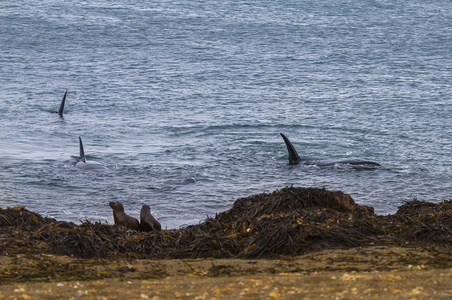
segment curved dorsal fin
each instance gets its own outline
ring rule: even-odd
[[[282,133],[280,133],[286,145],[289,155],[289,164],[298,164],[301,160],[294,147],[288,138]]]
[[[81,137],[79,135],[79,153],[80,159],[84,162],[86,162],[84,151],[84,149]]]
[[[67,93],[67,89],[66,91],[61,102],[60,107],[58,113],[61,116],[59,117],[63,117],[63,114],[65,102]]]

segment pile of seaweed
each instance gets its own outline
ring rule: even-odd
[[[433,246],[449,249],[452,243],[452,200],[434,204],[414,199],[403,204],[394,215],[382,216],[376,215],[372,207],[356,204],[350,196],[339,191],[329,191],[324,189],[287,187],[270,193],[265,193],[236,200],[232,208],[213,217],[209,217],[202,223],[177,229],[154,232],[138,232],[119,226],[86,221],[78,225],[68,222],[45,218],[22,207],[0,209],[0,251],[7,255],[21,253],[44,253],[70,255],[82,258],[198,258],[204,257],[225,258],[271,258],[283,255],[298,255],[313,251],[328,249],[347,248],[370,245]]]

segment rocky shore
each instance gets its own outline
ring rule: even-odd
[[[324,189],[289,187],[267,194],[261,194],[238,199],[231,209],[208,218],[202,223],[175,230],[164,230],[156,232],[141,232],[107,224],[84,222],[78,225],[43,217],[22,207],[0,208],[0,298],[34,299],[51,297],[94,299],[210,299],[215,298],[356,299],[396,298],[401,299],[452,299],[452,233],[452,200],[434,203],[415,200],[409,201],[402,205],[394,215],[382,216],[374,214],[373,208],[356,204],[350,196],[339,191],[328,191]]]

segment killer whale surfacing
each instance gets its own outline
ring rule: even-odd
[[[282,133],[280,133],[286,145],[289,155],[289,164],[292,165],[298,164],[301,160],[301,159],[296,151],[294,147],[288,138]]]
[[[292,165],[300,164],[307,165],[315,165],[320,167],[331,166],[338,164],[349,165],[356,168],[361,168],[365,169],[366,168],[373,169],[381,166],[380,164],[372,161],[356,159],[332,160],[302,160],[295,149],[295,148],[288,138],[282,133],[280,133],[286,145],[288,151],[289,157],[289,164]]]
[[[75,161],[74,167],[85,170],[101,172],[107,171],[111,170],[104,165],[98,162],[94,161],[87,161],[85,155],[83,144],[81,137],[79,137],[79,156],[71,156]]]
[[[67,89],[60,104],[60,106],[58,112],[59,115],[62,119],[63,117],[64,108],[67,94],[67,92],[68,92]]]

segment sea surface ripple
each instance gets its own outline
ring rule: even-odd
[[[176,228],[201,221],[231,207],[237,198],[289,186],[322,187],[350,193],[357,203],[373,206],[378,214],[392,213],[405,201],[415,198],[436,202],[452,198],[451,120],[452,112],[452,2],[411,0],[317,1],[216,1],[208,0],[186,1],[70,1],[30,0],[25,2],[1,1],[0,10],[0,207],[23,205],[46,216],[77,222],[84,219],[113,223],[112,211],[107,202],[117,200],[123,202],[126,212],[137,217],[143,204],[148,204],[164,228]],[[320,159],[360,158],[379,162],[384,168],[373,170],[357,170],[347,167],[289,166],[287,151],[279,132],[287,135],[302,157]],[[87,159],[107,165],[109,172],[90,172],[74,168],[68,161],[71,155],[78,155],[78,136],[83,139]],[[55,114],[66,89],[68,93],[64,119]]]

